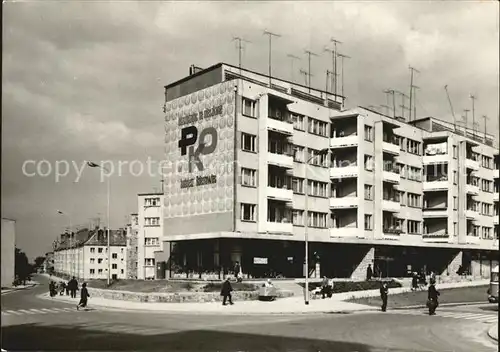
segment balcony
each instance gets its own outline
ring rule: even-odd
[[[493,178],[496,179],[500,178],[500,171],[499,169],[495,169],[494,171],[493,169]]]
[[[403,231],[399,228],[395,227],[384,227],[383,229],[383,233],[384,237],[388,238],[399,239],[399,237],[402,232]]]
[[[330,168],[330,178],[333,179],[351,178],[355,178],[358,177],[358,167],[359,166],[356,165],[352,166],[338,167],[334,167]]]
[[[266,226],[267,232],[270,233],[276,233],[293,234],[293,224],[289,222],[273,222],[267,221]]]
[[[284,188],[279,188],[268,186],[267,189],[267,198],[280,201],[291,202],[293,201],[293,191],[292,189]]]
[[[293,169],[293,156],[286,154],[277,154],[268,152],[268,164],[269,164],[284,168]]]
[[[383,152],[385,152],[389,154],[396,155],[396,156],[400,154],[400,146],[394,140],[392,141],[389,139],[384,138],[383,142],[382,143],[382,148]]]
[[[444,179],[429,179],[429,178],[423,182],[423,191],[446,191],[448,190],[450,186],[449,182],[446,178]]]
[[[445,230],[440,230],[442,231],[437,231],[429,233],[422,234],[422,238],[424,242],[433,243],[447,243],[449,240],[449,233]]]
[[[499,214],[495,214],[497,215],[494,215],[493,224],[495,225],[499,225]]]
[[[293,135],[293,124],[291,120],[290,121],[290,122],[277,119],[274,118],[270,116],[267,120],[267,129],[271,131],[290,136]]]
[[[479,238],[481,237],[477,236],[467,235],[466,238],[466,243],[469,244],[479,244],[481,239]]]
[[[478,160],[476,160],[477,158],[469,156],[465,158],[465,167],[473,170],[478,171],[480,166]]]
[[[383,199],[382,202],[382,210],[384,211],[396,213],[401,211],[401,206],[399,201],[395,199]]]
[[[474,195],[479,195],[479,186],[473,184],[467,183],[465,187],[466,191],[467,194]]]
[[[479,212],[473,209],[466,209],[465,211],[465,215],[467,219],[471,219],[474,220],[478,219],[480,215]]]
[[[356,227],[340,227],[336,228],[331,228],[330,231],[330,237],[338,237],[336,238],[343,237],[364,237],[361,230]]]
[[[500,193],[498,190],[494,192],[493,195],[493,201],[496,202],[500,201]]]
[[[358,135],[349,135],[351,136],[335,137],[331,138],[330,141],[330,147],[332,148],[336,148],[353,147],[358,145]]]
[[[382,177],[383,181],[392,183],[396,183],[396,184],[400,182],[400,177],[399,170],[395,167],[390,166],[392,165],[385,165],[384,164]]]
[[[358,197],[354,196],[348,196],[344,197],[335,197],[330,198],[330,208],[335,209],[339,209],[354,208],[358,207]]]
[[[423,164],[425,165],[440,164],[444,164],[449,162],[449,155],[447,154],[437,154],[433,155],[424,155],[423,158]]]
[[[437,209],[429,208],[424,208],[423,211],[423,218],[447,218],[449,214],[448,213],[448,209],[446,208],[435,208]]]

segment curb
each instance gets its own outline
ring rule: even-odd
[[[488,336],[495,341],[498,342],[498,324],[493,324],[488,331]]]
[[[484,304],[488,304],[488,302],[484,302],[480,301],[482,302],[469,302],[449,303],[441,303],[440,302],[439,307],[449,307],[464,306],[468,306]],[[391,309],[394,310],[415,309],[423,309],[428,307],[425,305],[412,305],[414,306],[395,307]]]
[[[283,316],[290,315],[305,315],[348,314],[359,312],[365,312],[378,311],[380,308],[372,307],[374,308],[368,307],[364,309],[350,310],[328,310],[304,312],[305,311],[293,312],[276,311],[274,312],[252,312],[230,311],[224,311],[225,308],[221,307],[221,311],[198,311],[176,310],[153,310],[142,308],[111,307],[97,304],[93,304],[90,302],[89,306],[103,309],[107,311],[122,311],[142,313],[188,315],[207,315],[211,316],[216,315],[241,316],[246,316],[250,315],[255,316],[275,316],[279,315]],[[52,300],[48,293],[44,293],[37,296],[39,299]],[[76,301],[74,302],[69,302],[65,300],[58,300],[59,303],[74,305]]]

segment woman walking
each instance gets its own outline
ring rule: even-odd
[[[80,307],[85,308],[87,305],[88,299],[90,296],[86,287],[87,286],[86,283],[83,283],[82,285],[81,294],[81,298],[79,304],[77,305],[77,309],[78,311]]]

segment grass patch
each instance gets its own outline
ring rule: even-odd
[[[231,285],[234,291],[255,291],[259,288],[256,285],[247,283],[231,283]],[[206,292],[219,292],[221,291],[222,283],[209,283],[204,286],[203,291]]]
[[[444,303],[480,302],[483,301],[487,304],[488,300],[487,291],[489,287],[488,285],[469,287],[446,289],[440,290],[437,284],[437,288],[440,293],[439,302]],[[407,306],[425,305],[427,300],[427,290],[416,291],[392,295],[388,296],[388,308],[399,308]],[[373,306],[379,306],[382,304],[380,297],[368,297],[348,300],[351,302]]]
[[[381,285],[379,281],[344,281],[340,282],[334,282],[333,293],[338,293],[359,291],[379,289]],[[387,282],[389,288],[397,288],[402,287],[401,283],[393,280]],[[321,289],[322,283],[320,282],[309,283],[309,291],[312,291],[319,287]],[[300,283],[300,286],[305,287],[305,283]]]

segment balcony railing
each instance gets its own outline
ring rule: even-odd
[[[429,175],[425,178],[425,182],[439,182],[448,181],[448,176],[446,175]]]
[[[383,142],[384,142],[399,146],[399,139],[398,137],[394,135],[390,135],[384,134],[383,137]]]
[[[384,234],[399,235],[403,232],[402,231],[399,227],[385,227],[384,226],[383,231]]]
[[[389,172],[393,173],[400,174],[400,171],[398,166],[384,162],[383,170],[387,172]]]

